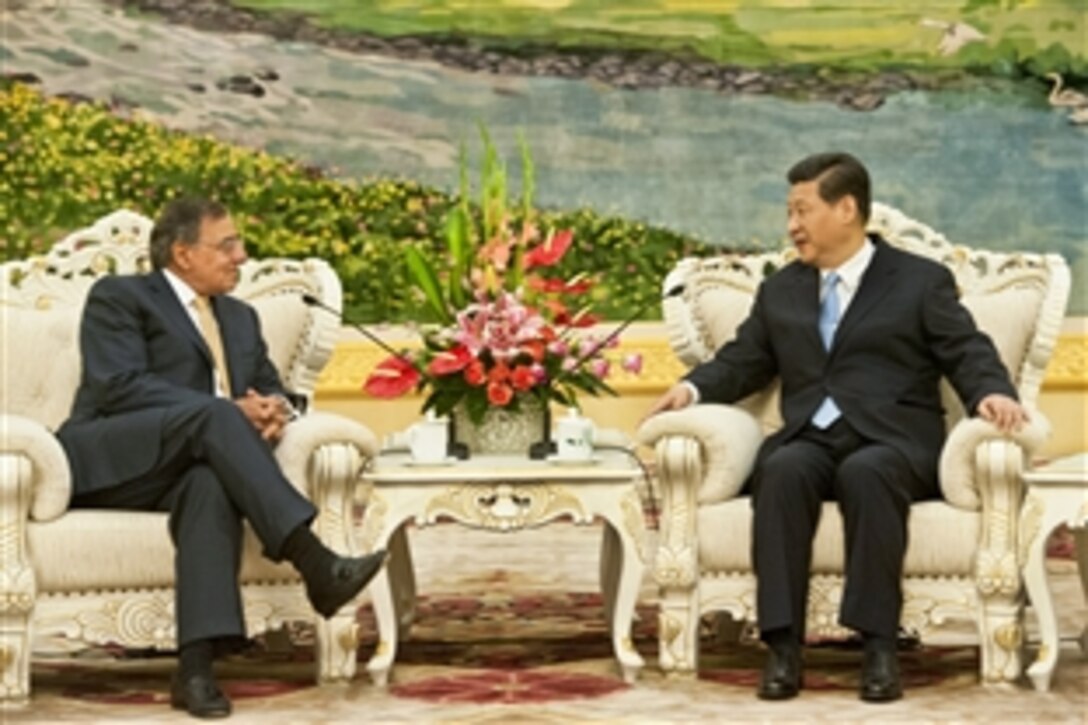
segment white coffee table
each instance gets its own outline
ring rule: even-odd
[[[1084,528],[1088,522],[1088,453],[1060,459],[1024,474],[1028,489],[1021,515],[1020,527],[1026,552],[1023,565],[1023,574],[1028,595],[1035,609],[1040,629],[1041,643],[1036,659],[1026,671],[1036,690],[1047,691],[1058,657],[1058,632],[1052,597],[1047,583],[1045,562],[1046,546],[1050,533],[1063,522],[1073,530],[1076,536],[1079,573],[1084,593],[1088,598],[1088,537]],[[1088,644],[1088,627],[1081,634],[1082,651]]]
[[[430,526],[441,520],[451,520],[468,527],[512,534],[568,516],[575,524],[592,524],[598,517],[605,522],[601,566],[601,582],[614,650],[625,682],[633,682],[644,663],[631,642],[630,631],[635,605],[648,555],[644,516],[636,484],[643,475],[641,467],[625,452],[597,450],[590,463],[560,464],[530,460],[523,456],[476,456],[466,461],[452,461],[439,465],[414,465],[407,453],[383,453],[363,475],[373,486],[362,528],[362,546],[368,551],[384,547],[390,551],[390,562],[370,586],[380,639],[367,667],[375,684],[385,686],[396,654],[399,635],[405,632],[414,615],[415,582],[405,525]]]

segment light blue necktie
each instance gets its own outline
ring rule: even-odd
[[[824,280],[825,292],[820,306],[819,323],[820,335],[826,350],[830,350],[839,319],[840,313],[840,305],[837,288],[839,279],[839,275],[835,272],[830,272]],[[828,395],[823,401],[811,419],[812,424],[818,428],[825,429],[837,420],[842,413],[832,398]]]

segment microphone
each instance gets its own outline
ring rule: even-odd
[[[407,362],[420,373],[422,373],[416,363],[407,357],[403,351],[398,352],[382,340],[376,335],[357,323],[347,322],[348,325],[376,344],[381,348],[395,357]],[[307,293],[301,293],[301,299],[306,305],[312,307],[316,307],[336,315],[343,322],[341,311],[323,303],[317,298],[311,294]]]
[[[406,362],[422,375],[425,375],[425,371],[402,351],[398,351],[394,349],[379,337],[360,324],[352,322],[345,322],[342,317],[341,311],[325,304],[312,294],[302,292],[301,299],[308,306],[321,309],[337,316],[342,322],[358,332],[394,357]],[[448,419],[449,432],[448,436],[447,455],[463,460],[469,458],[470,453],[467,444],[456,440],[454,416],[450,415]]]

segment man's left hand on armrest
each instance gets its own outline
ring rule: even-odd
[[[978,416],[994,425],[1004,434],[1010,434],[1018,431],[1023,425],[1029,421],[1029,415],[1019,402],[1005,395],[995,393],[986,396],[979,403],[976,410]]]

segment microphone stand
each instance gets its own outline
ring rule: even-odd
[[[403,351],[397,351],[376,335],[358,323],[346,322],[347,325],[358,332],[394,357],[407,363],[421,375],[425,374],[414,361],[407,357]],[[454,417],[451,413],[448,417],[447,455],[463,460],[469,458],[470,454],[467,444],[457,441]],[[308,306],[320,309],[336,315],[344,325],[341,311],[323,303],[316,297],[308,293],[303,293],[300,298]]]
[[[651,303],[647,302],[642,305],[602,340],[591,347],[588,351],[581,354],[570,367],[549,380],[545,389],[549,389],[557,382],[568,376],[615,339],[644,313]],[[543,439],[532,443],[529,449],[529,458],[535,460],[545,459],[556,452],[557,448],[555,443],[551,438],[551,412],[546,396],[542,395],[544,405],[543,424]],[[683,287],[671,289],[665,296],[670,297],[680,293]]]

